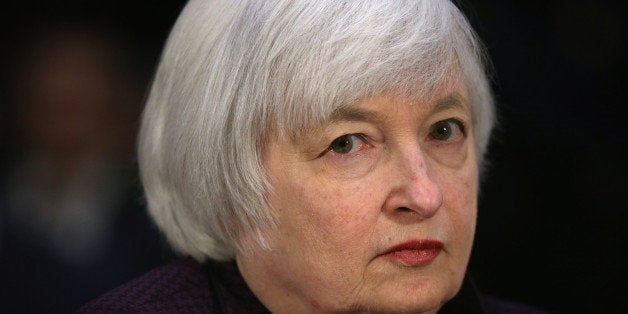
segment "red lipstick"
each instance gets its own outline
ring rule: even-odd
[[[442,242],[434,240],[411,240],[388,248],[381,256],[398,262],[406,266],[419,266],[428,264],[436,258],[445,245]]]

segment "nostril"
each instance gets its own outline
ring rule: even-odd
[[[415,210],[411,208],[407,207],[400,207],[397,209],[398,213],[402,213],[406,217],[410,216],[415,217],[413,216],[417,216],[422,220],[428,218],[432,216],[432,214],[424,214],[422,210]]]

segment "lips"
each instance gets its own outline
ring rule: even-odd
[[[433,261],[440,253],[445,245],[442,242],[434,240],[413,240],[396,245],[389,248],[380,256],[402,264],[406,266],[417,266],[426,265]]]

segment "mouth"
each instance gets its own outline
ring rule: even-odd
[[[425,240],[415,240],[409,241],[390,247],[382,254],[380,256],[406,266],[420,266],[430,264],[440,253],[445,245],[441,241],[427,239]]]

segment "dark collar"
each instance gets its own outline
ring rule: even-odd
[[[248,286],[241,275],[235,262],[221,262],[209,261],[204,266],[208,273],[211,292],[212,297],[215,298],[214,302],[216,313],[224,314],[229,313],[270,313],[258,299],[257,299]]]
[[[485,313],[480,297],[480,294],[467,271],[460,290],[457,295],[443,306],[439,312],[439,314],[455,314],[459,313],[478,314]]]

